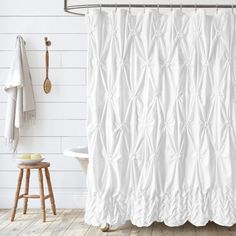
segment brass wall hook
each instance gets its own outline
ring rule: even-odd
[[[46,47],[45,62],[46,71],[46,75],[43,86],[44,90],[44,91],[46,94],[50,93],[52,85],[50,80],[49,79],[48,75],[49,65],[49,56],[48,47],[51,46],[51,40],[50,42],[46,36],[45,39],[44,37]]]

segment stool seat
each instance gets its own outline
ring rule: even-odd
[[[48,162],[38,162],[40,163],[32,164],[18,164],[18,168],[21,169],[34,169],[45,168],[50,167],[50,163]]]
[[[15,216],[18,203],[18,200],[23,198],[24,200],[24,205],[23,212],[25,215],[27,211],[28,201],[29,198],[35,199],[39,198],[40,199],[42,214],[42,218],[43,222],[46,222],[46,216],[45,201],[46,199],[50,199],[51,206],[53,214],[56,215],[56,209],[53,191],[51,183],[49,169],[50,163],[46,162],[40,162],[36,164],[20,164],[18,165],[19,171],[18,180],[15,197],[14,206],[12,210],[11,222],[12,221],[14,221]],[[38,195],[35,194],[30,196],[29,191],[30,169],[36,169],[38,170],[38,174],[39,188],[40,194]],[[47,195],[44,194],[43,173],[42,169],[44,169],[47,183],[48,190],[49,194]],[[25,189],[24,194],[20,194],[21,185],[23,177],[24,171],[26,171],[25,185]]]

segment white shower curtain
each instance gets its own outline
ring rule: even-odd
[[[89,145],[88,194],[85,219],[88,224],[97,225],[104,223],[115,224],[123,224],[127,220],[138,226],[148,226],[154,221],[164,221],[165,225],[176,226],[184,224],[187,220],[196,226],[204,225],[210,220],[222,225],[230,226],[236,222],[236,161],[235,116],[233,100],[233,86],[235,82],[233,73],[234,21],[234,16],[231,12],[221,11],[210,16],[201,10],[187,14],[179,10],[166,14],[159,14],[155,9],[135,14],[123,9],[112,12],[93,10],[88,14],[89,26],[88,81],[88,139]]]

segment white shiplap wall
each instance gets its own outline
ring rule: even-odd
[[[85,202],[86,192],[86,182],[85,177],[77,160],[63,156],[62,153],[65,148],[86,144],[86,131],[85,127],[86,109],[86,65],[87,43],[87,31],[86,18],[69,15],[63,12],[63,0],[42,0],[38,1],[26,0],[0,0],[0,208],[12,207],[12,205],[17,177],[17,170],[10,154],[4,145],[3,135],[4,129],[4,122],[6,106],[6,97],[3,88],[13,56],[16,35],[21,34],[27,42],[26,47],[32,74],[35,94],[37,105],[37,121],[33,126],[23,130],[22,135],[18,149],[18,153],[31,152],[40,152],[44,154],[51,163],[51,173],[57,207],[83,207]],[[45,75],[44,62],[44,37],[46,36],[53,42],[50,48],[50,67],[49,76],[53,85],[52,92],[48,95],[44,94],[42,86]],[[232,1],[224,0],[207,0],[196,0],[175,0],[167,2],[174,3],[189,3],[214,4],[219,3],[232,4]],[[131,0],[130,3],[166,3],[166,0]],[[34,173],[31,180],[31,190],[37,193],[37,175]],[[86,0],[82,1],[71,0],[74,2],[85,4],[89,2],[95,3],[100,1]],[[105,0],[101,2],[123,3],[128,2],[125,0],[113,1]],[[31,206],[39,206],[38,201],[30,201]]]
[[[66,148],[81,145],[86,145],[86,131],[85,127],[86,111],[86,64],[87,48],[86,19],[66,14],[63,11],[63,0],[43,0],[37,1],[23,0],[17,1],[13,0],[5,1],[1,0],[0,21],[0,208],[12,207],[17,177],[17,169],[11,155],[5,146],[3,137],[4,133],[4,123],[7,97],[3,89],[13,57],[16,35],[19,34],[23,36],[26,42],[27,53],[31,69],[37,108],[37,119],[34,125],[26,127],[22,130],[22,136],[17,152],[19,153],[42,152],[51,163],[51,175],[57,206],[58,207],[83,207],[85,203],[86,191],[86,179],[81,167],[76,159],[63,156],[62,152]],[[47,95],[43,92],[42,86],[45,76],[45,67],[44,57],[45,51],[44,38],[46,35],[53,44],[49,49],[50,59],[50,67],[49,76],[52,82],[52,92]],[[38,192],[38,184],[37,173],[32,173],[31,178],[31,189],[33,193]],[[30,204],[34,207],[40,206],[37,201],[32,200]]]

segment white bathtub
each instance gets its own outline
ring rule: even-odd
[[[89,160],[88,151],[88,147],[77,147],[73,148],[69,148],[67,149],[63,152],[65,156],[73,157],[77,159],[81,165],[86,175],[87,175],[87,171]],[[104,223],[104,224],[100,226],[100,229],[104,232],[108,232],[110,228],[110,225],[108,223]]]
[[[87,169],[89,160],[88,151],[88,147],[76,147],[74,148],[69,148],[65,150],[63,151],[65,152],[63,152],[65,156],[68,156],[73,157],[77,159],[81,165],[83,169],[83,170],[87,176]]]

